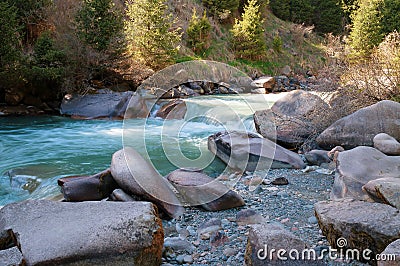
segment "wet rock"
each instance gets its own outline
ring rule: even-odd
[[[275,85],[276,81],[274,77],[260,77],[252,82],[251,85],[255,86],[253,87],[264,88],[268,90],[266,91],[272,92],[273,89]]]
[[[232,131],[234,132],[220,132],[210,136],[208,139],[208,149],[217,156],[229,166],[234,169],[245,171],[251,171],[273,168],[292,168],[301,169],[305,167],[305,165],[299,155],[284,148],[267,139],[262,138],[257,135],[250,133]]]
[[[74,263],[82,265],[116,265],[120,264],[139,265],[161,265],[161,255],[164,236],[161,222],[153,205],[148,202],[127,202],[123,203],[102,201],[98,202],[93,201],[72,203],[41,200],[31,200],[7,205],[0,210],[1,230],[11,230],[16,237],[16,241],[22,253],[27,265],[48,265]]]
[[[125,191],[131,194],[137,195],[154,203],[169,217],[177,217],[183,213],[184,209],[173,191],[171,186],[153,167],[153,166],[131,147],[125,147],[124,149],[120,150],[113,154],[111,164],[111,173],[118,185]]]
[[[329,163],[333,160],[329,157],[328,152],[329,151],[321,150],[312,150],[310,151],[305,153],[304,155],[307,161],[310,165],[315,165],[319,166],[324,163]]]
[[[362,200],[373,201],[367,193],[361,188],[370,181],[375,179],[387,177],[395,177],[400,178],[400,170],[398,166],[400,165],[400,156],[388,156],[377,150],[371,147],[362,146],[349,150],[338,153],[335,179],[332,191],[331,198],[334,199],[349,197]]]
[[[371,249],[371,257],[375,257],[375,255],[381,253],[386,247],[389,244],[395,240],[400,238],[400,214],[397,209],[385,204],[364,202],[350,199],[330,202],[323,201],[315,204],[315,213],[323,233],[333,248],[338,248],[338,238],[346,238],[346,242],[345,248],[362,250]]]
[[[257,224],[250,227],[245,256],[245,261],[246,265],[309,265],[309,261],[291,260],[288,253],[293,249],[297,250],[301,253],[306,247],[306,243],[292,233],[288,231],[281,226],[274,224]],[[287,260],[279,260],[276,251],[281,249],[286,250],[285,254],[281,254],[282,258],[286,256]],[[270,252],[273,248],[276,252]]]
[[[378,266],[396,266],[400,265],[400,240],[396,240],[388,245],[385,249],[381,254],[380,256],[381,260],[379,261],[378,262]]]
[[[171,250],[175,252],[193,252],[195,248],[190,242],[184,239],[182,239],[179,237],[168,237],[164,239],[164,248],[167,250]]]
[[[337,121],[330,126],[319,135],[316,140],[320,147],[326,149],[330,149],[336,146],[342,146],[346,149],[350,149],[359,146],[373,146],[373,138],[380,133],[385,133],[397,139],[400,139],[400,103],[394,102],[395,101],[384,100],[368,107],[363,108]]]
[[[13,247],[8,249],[2,250],[0,250],[0,265],[24,265],[23,261],[23,257],[21,252],[20,251],[17,247]]]
[[[262,215],[258,213],[253,209],[246,209],[239,211],[236,215],[236,223],[240,226],[252,224],[256,224],[265,222],[266,220]]]
[[[137,92],[133,94],[133,95],[130,99],[126,108],[126,109],[125,113],[121,113],[123,118],[127,119],[138,118],[146,118],[150,115],[150,111],[146,103],[146,97],[148,97],[148,95],[143,96],[139,93]]]
[[[381,133],[376,135],[373,139],[373,146],[380,151],[388,155],[400,155],[400,144],[396,139],[385,133]]]
[[[278,177],[274,179],[271,183],[273,185],[288,185],[289,183],[289,181],[284,177]]]
[[[400,176],[398,177],[391,177],[375,179],[370,181],[361,188],[368,193],[372,198],[378,202],[382,202],[390,205],[400,210]]]
[[[164,105],[157,111],[156,116],[165,119],[183,119],[185,116],[187,109],[185,102],[182,100],[173,100]]]
[[[100,200],[109,196],[118,186],[112,176],[109,168],[99,173],[91,176],[75,176],[60,178],[57,182],[60,187],[66,201],[83,201]]]
[[[123,189],[115,189],[110,196],[111,200],[115,201],[130,202],[138,200],[136,199],[122,190]]]
[[[216,179],[213,179],[201,172],[187,169],[179,169],[172,172],[166,177],[179,193],[182,198],[188,203],[193,206],[200,206],[209,211],[216,211],[228,209],[242,206],[245,204],[241,196]]]
[[[132,91],[119,93],[117,92],[113,93],[99,94],[75,95],[71,95],[69,94],[64,97],[61,104],[60,111],[61,114],[75,117],[88,118],[123,118],[125,111],[132,96],[133,92]]]
[[[316,133],[316,123],[320,123],[318,116],[322,113],[329,110],[329,106],[318,96],[302,90],[296,90],[287,94],[275,102],[271,109],[260,111],[256,111],[254,115],[254,120],[257,131],[264,137],[274,141],[286,148],[299,148],[311,135]]]

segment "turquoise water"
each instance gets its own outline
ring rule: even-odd
[[[225,129],[254,130],[251,116],[255,110],[266,109],[277,98],[267,98],[263,95],[249,95],[247,96],[200,97],[187,100],[188,111],[185,120],[174,120],[166,121],[154,118],[144,119],[135,119],[123,121],[99,120],[75,120],[63,117],[24,117],[0,118],[0,206],[13,202],[31,198],[43,198],[53,196],[59,193],[57,182],[58,178],[71,175],[87,175],[94,174],[109,167],[113,153],[126,145],[133,147],[146,158],[151,161],[160,174],[165,175],[179,167],[195,167],[204,168],[209,175],[216,176],[224,170],[226,166],[220,161],[214,158],[207,148],[207,137],[212,134]]]

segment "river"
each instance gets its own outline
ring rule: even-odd
[[[27,117],[0,117],[0,206],[13,202],[31,198],[46,198],[59,194],[57,179],[61,177],[73,175],[87,175],[94,174],[109,167],[113,153],[126,145],[132,146],[147,159],[151,161],[160,174],[164,175],[179,167],[192,167],[205,168],[205,172],[213,177],[219,175],[226,167],[222,162],[214,158],[207,148],[207,137],[219,131],[226,130],[241,130],[254,131],[252,115],[255,111],[269,108],[281,95],[248,95],[204,96],[186,99],[188,111],[184,120],[173,120],[165,121],[157,118],[139,119],[132,119],[123,121],[103,120],[75,120],[65,117],[49,116]]]

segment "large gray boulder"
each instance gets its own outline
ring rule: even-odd
[[[299,155],[286,149],[267,139],[265,139],[255,134],[243,132],[231,131],[233,132],[220,132],[210,136],[208,139],[208,149],[226,163],[231,168],[244,171],[252,171],[273,168],[290,168],[301,169],[305,167],[305,165]]]
[[[183,169],[178,169],[167,175],[167,178],[179,193],[183,200],[193,206],[200,206],[209,211],[216,211],[238,207],[243,206],[245,203],[241,196],[234,191],[230,189],[220,181],[211,178],[202,172],[198,171]]]
[[[118,151],[113,154],[111,164],[111,173],[119,187],[130,194],[139,196],[154,203],[170,218],[175,218],[181,215],[184,211],[184,209],[173,191],[171,184],[158,173],[151,164],[147,161],[136,151],[130,147],[124,147],[123,149]]]
[[[400,103],[395,102],[393,101],[385,100],[361,109],[352,114],[338,120],[321,133],[316,140],[319,146],[325,149],[330,149],[336,146],[341,146],[346,149],[350,149],[359,146],[373,146],[373,138],[379,133],[386,133],[398,140],[400,140]]]
[[[378,261],[378,266],[396,266],[400,265],[400,239],[393,242],[387,246],[380,256],[381,261]]]
[[[373,139],[373,143],[375,148],[388,155],[400,155],[400,144],[396,139],[389,135],[385,133],[378,133]]]
[[[153,205],[148,202],[81,202],[77,203],[57,202],[42,200],[35,200],[7,205],[0,210],[0,231],[7,230],[15,237],[16,244],[20,249],[26,265],[64,265],[68,264],[81,265],[159,265],[161,261],[162,250],[164,235],[161,222]]]
[[[361,188],[368,193],[372,198],[395,207],[400,210],[400,178],[390,177],[381,178],[370,181]]]
[[[370,181],[375,179],[389,177],[400,178],[400,156],[388,156],[377,150],[371,147],[361,146],[351,150],[338,153],[336,165],[336,170],[335,179],[331,195],[332,200],[347,197],[361,200],[372,201],[374,200],[361,188]]]
[[[78,118],[87,118],[91,119],[98,118],[123,118],[127,107],[130,100],[134,92],[129,91],[127,92],[117,92],[96,94],[78,95],[73,95],[69,94],[65,96],[61,103],[60,112],[62,115],[66,115]]]
[[[0,250],[0,265],[24,265],[23,262],[23,258],[22,254],[19,249],[15,246],[4,250]]]
[[[292,233],[285,229],[281,225],[261,223],[262,224],[255,224],[250,226],[245,255],[245,262],[247,266],[276,265],[310,265],[311,261],[305,261],[300,257],[293,260],[290,256],[296,256],[296,254],[290,254],[290,250],[298,250],[301,256],[302,251],[306,249],[306,243]],[[280,256],[287,259],[286,260],[278,258],[278,250],[285,250],[284,254],[280,253]]]
[[[274,141],[286,148],[297,148],[303,144],[312,134],[316,134],[318,130],[317,124],[321,122],[318,116],[329,110],[329,105],[327,104],[318,96],[302,90],[296,90],[287,94],[275,102],[271,109],[254,112],[254,120],[257,131],[264,137]]]
[[[386,247],[389,244],[395,240],[400,238],[400,212],[395,208],[385,204],[364,202],[350,199],[330,202],[326,201],[315,203],[315,213],[323,233],[333,248],[357,249],[361,255],[363,251],[368,249],[371,250],[370,257],[375,259],[375,255],[381,253]]]

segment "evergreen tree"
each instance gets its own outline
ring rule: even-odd
[[[199,18],[196,13],[196,11],[194,8],[193,14],[186,32],[188,36],[187,42],[189,47],[196,53],[201,53],[208,49],[210,45],[211,35],[211,25],[209,20],[206,14],[205,10],[202,18]]]
[[[6,2],[0,2],[0,72],[6,70],[9,66],[14,64],[18,60],[20,55],[19,44],[19,29],[17,17],[17,11],[15,7],[11,6]]]
[[[232,13],[238,10],[239,4],[239,0],[202,0],[203,3],[207,8],[210,12],[212,14],[216,16],[221,19],[225,19],[229,17]]]
[[[257,0],[249,0],[248,4],[244,7],[244,12],[240,21],[236,19],[232,31],[231,29],[232,37],[232,45],[235,52],[237,56],[241,58],[252,59],[258,59],[263,57],[265,53],[266,47],[264,36],[263,21],[259,9],[259,5],[257,4]]]
[[[90,45],[98,51],[103,51],[108,49],[114,38],[120,36],[123,26],[122,16],[115,9],[114,4],[112,0],[84,0],[82,7],[77,13],[75,20],[77,24],[77,29],[79,37],[86,43]]]
[[[313,0],[313,4],[316,8],[315,9],[313,17],[313,23],[317,32],[326,33],[330,33],[339,34],[344,31],[345,14],[340,3],[336,0]]]
[[[172,62],[174,57],[177,53],[179,48],[178,44],[181,39],[180,29],[178,28],[173,29],[174,19],[173,21],[172,14],[167,14],[167,6],[163,0],[128,0],[126,3],[127,9],[126,34],[127,38],[131,43],[131,49],[136,59],[143,61],[149,66],[158,69]]]

